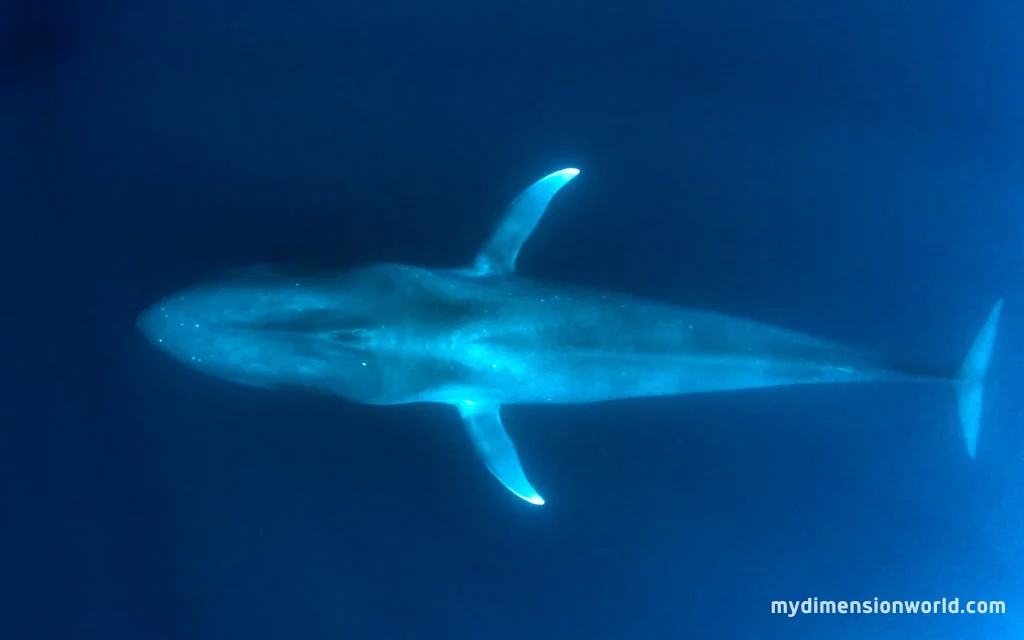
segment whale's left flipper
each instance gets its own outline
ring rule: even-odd
[[[528,481],[522,468],[514,445],[504,429],[499,414],[500,404],[483,404],[467,401],[458,406],[465,427],[478,453],[494,476],[515,495],[532,504],[543,505],[545,501]]]
[[[982,328],[977,335],[966,357],[957,372],[956,391],[959,414],[967,451],[971,458],[976,457],[978,434],[979,436],[984,384],[1004,300],[1000,299],[995,304]]]

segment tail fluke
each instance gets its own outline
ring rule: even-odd
[[[976,337],[967,355],[957,372],[956,392],[960,421],[968,453],[972,459],[976,456],[977,442],[980,429],[984,383],[993,347],[1003,303],[1001,298],[994,305],[984,325]]]

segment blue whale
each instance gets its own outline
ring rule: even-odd
[[[585,403],[630,398],[808,384],[895,381],[950,382],[957,396],[960,423],[969,456],[975,457],[981,414],[983,386],[1002,306],[998,300],[960,366],[944,370],[907,366],[812,336],[706,310],[677,307],[606,291],[555,285],[519,277],[514,271],[517,256],[556,193],[580,172],[564,168],[537,181],[511,202],[495,232],[468,266],[443,270],[383,262],[344,272],[299,277],[269,267],[173,293],[138,315],[137,327],[150,342],[185,365],[216,378],[264,388],[300,387],[333,394],[352,402],[380,405],[432,402],[455,406],[465,429],[490,472],[515,495],[532,504],[545,504],[525,475],[516,450],[501,421],[500,408],[504,404]]]

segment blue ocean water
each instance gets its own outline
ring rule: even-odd
[[[1005,0],[955,4],[912,0],[824,3],[433,2],[9,0],[0,19],[0,191],[3,195],[7,381],[0,449],[0,638],[596,638],[999,639],[1024,637],[1024,406],[1021,399],[1024,175],[1024,6]],[[540,175],[567,166],[583,170],[551,208],[518,260],[520,274],[748,316],[929,365],[957,364],[996,298],[1008,298],[992,365],[977,461],[965,456],[949,388],[875,385],[787,389],[560,407],[509,407],[502,413],[530,476],[549,503],[538,510],[511,497],[479,464],[451,409],[435,406],[366,407],[328,398],[231,386],[182,369],[147,345],[134,329],[135,315],[161,295],[232,267],[278,260],[341,268],[385,260],[453,267],[471,259],[511,197]],[[772,600],[873,600],[1002,600],[1006,615],[779,615]]]

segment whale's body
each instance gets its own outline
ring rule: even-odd
[[[811,336],[709,311],[676,307],[609,292],[547,284],[515,275],[515,258],[556,192],[579,172],[569,168],[541,179],[513,201],[496,233],[469,267],[454,269],[432,269],[384,262],[340,273],[298,277],[269,268],[174,293],[139,315],[138,326],[148,339],[186,365],[218,378],[258,387],[299,387],[324,391],[358,403],[385,405],[427,401],[455,405],[469,434],[491,472],[518,496],[536,505],[545,502],[524,476],[515,448],[502,426],[499,410],[503,404],[572,403],[800,384],[881,381],[948,381],[955,385],[968,452],[974,457],[980,421],[982,387],[1001,308],[997,303],[961,367],[944,371],[903,366]]]

